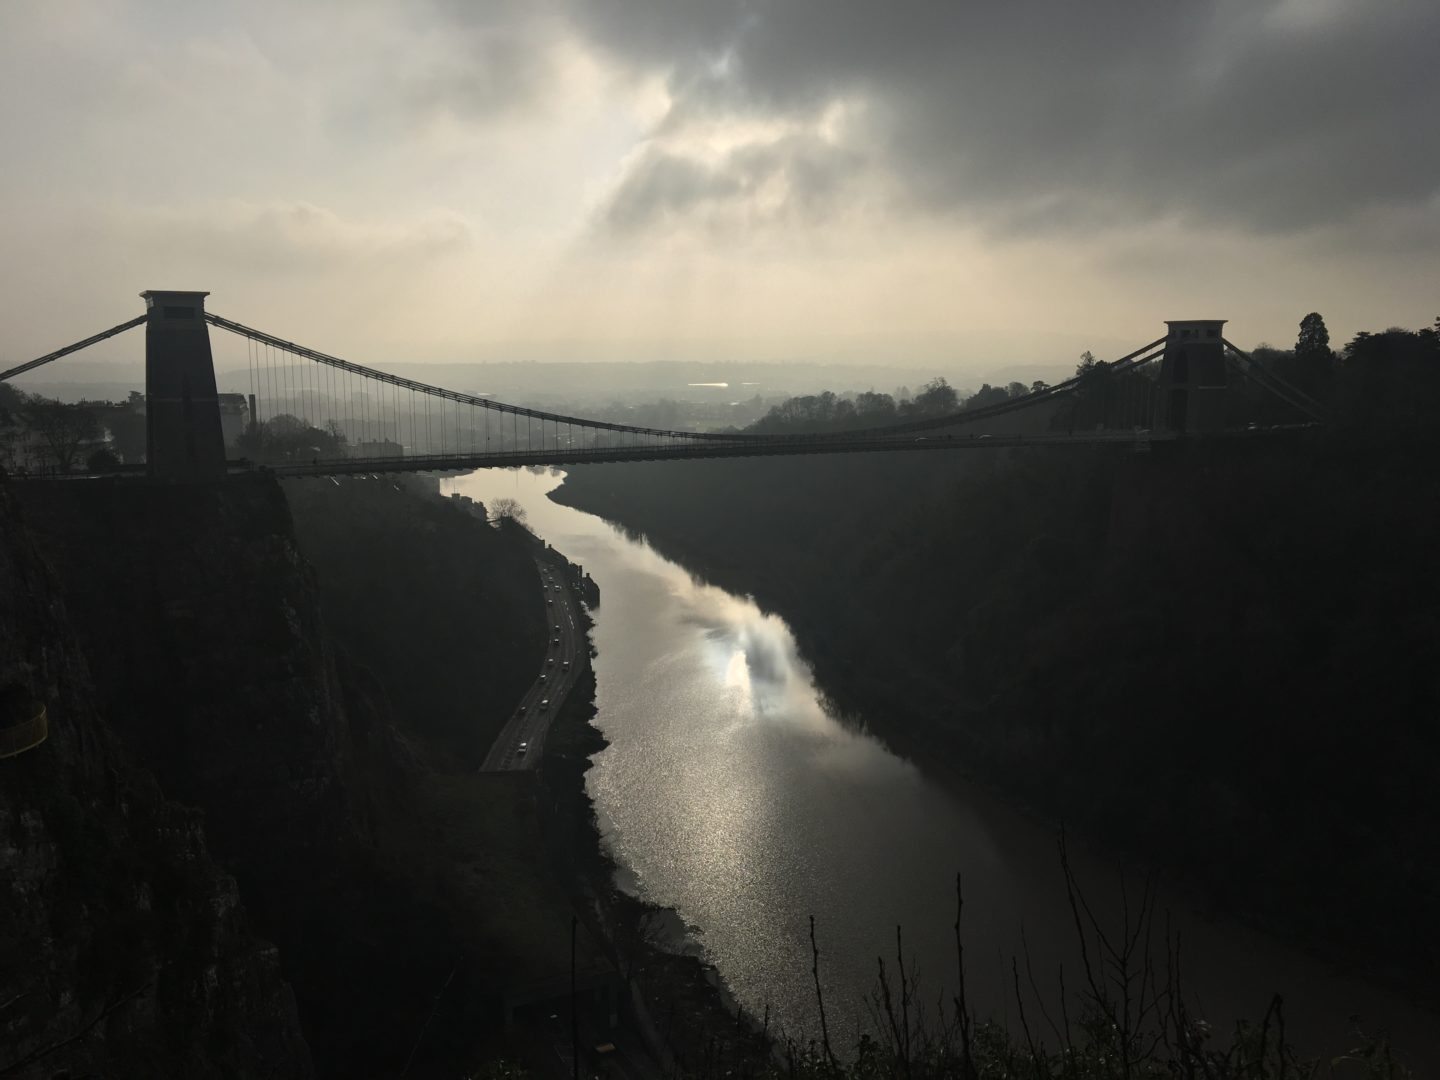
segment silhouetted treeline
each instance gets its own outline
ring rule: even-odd
[[[958,393],[942,378],[935,378],[915,397],[897,400],[890,394],[871,391],[842,395],[827,391],[814,395],[795,396],[771,408],[769,412],[745,430],[760,433],[820,431],[883,425],[903,420],[927,418],[955,411],[958,406]]]
[[[1331,350],[1323,317],[1313,312],[1303,319],[1294,349],[1259,346],[1250,354],[1261,366],[1318,403],[1330,406],[1334,423],[1355,426],[1423,426],[1440,402],[1440,326],[1415,331],[1394,328],[1378,333],[1360,333],[1338,354]],[[912,398],[873,392],[838,394],[829,391],[788,398],[745,430],[760,433],[797,433],[855,429],[963,413],[1013,401],[1046,389],[1046,383],[1012,383],[1002,387],[986,384],[964,399],[940,377]],[[1074,431],[1097,427],[1151,428],[1157,364],[1121,371],[1085,352],[1076,367],[1079,384],[1039,427]],[[1236,427],[1292,424],[1310,419],[1235,368],[1229,369],[1226,425]],[[1016,429],[1036,430],[1035,418],[1014,414]]]
[[[300,461],[331,460],[345,456],[346,437],[334,420],[325,428],[314,427],[306,420],[284,413],[258,423],[251,423],[237,440],[237,447],[243,455],[257,462],[275,464]]]
[[[792,397],[771,408],[767,414],[744,430],[757,433],[802,433],[867,428],[915,420],[929,419],[1015,400],[1045,388],[1040,381],[1029,385],[1014,381],[1005,386],[982,385],[978,391],[962,399],[943,377],[934,378],[918,393],[912,396],[903,390],[897,395],[873,391],[839,394],[830,391]]]
[[[585,467],[574,471],[559,497],[637,528],[661,549],[787,616],[827,693],[933,772],[979,772],[1049,814],[1180,871],[1221,903],[1358,962],[1421,983],[1440,967],[1440,931],[1430,914],[1440,902],[1440,802],[1440,620],[1440,336],[1433,329],[1360,335],[1338,355],[1312,348],[1261,353],[1282,376],[1323,398],[1337,420],[1330,427],[1258,438],[1129,450],[989,451]]]

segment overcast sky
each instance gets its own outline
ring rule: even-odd
[[[211,310],[332,353],[385,366],[411,359],[762,358],[860,359],[974,372],[1018,362],[1070,363],[1082,348],[1111,356],[1160,335],[1164,318],[1226,317],[1236,343],[1292,343],[1301,316],[1319,309],[1340,341],[1360,329],[1428,325],[1440,307],[1440,2],[1422,0],[248,0],[0,0],[0,359],[19,361],[139,313],[141,288],[208,288]]]

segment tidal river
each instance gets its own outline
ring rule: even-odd
[[[964,938],[968,991],[977,1013],[1018,1023],[1012,960],[1017,959],[1023,993],[1031,995],[1025,957],[1055,1020],[1059,965],[1072,992],[1082,983],[1082,968],[1054,835],[979,789],[935,783],[864,732],[862,720],[834,718],[782,619],[701,580],[595,516],[554,504],[546,495],[563,481],[560,474],[494,469],[447,480],[444,487],[485,502],[505,495],[521,502],[533,530],[594,576],[603,598],[594,625],[597,723],[610,743],[587,777],[604,836],[628,886],[653,903],[675,908],[744,1009],[804,1038],[818,1033],[808,922],[814,915],[831,1040],[851,1047],[858,1025],[868,1027],[878,956],[894,971],[897,923],[903,930],[907,965],[913,957],[931,1014],[938,995],[954,993],[955,873],[965,877]],[[1241,1015],[1260,1019],[1274,992],[1283,993],[1289,1039],[1311,1053],[1332,1055],[1350,1047],[1349,1016],[1389,1029],[1421,1075],[1440,1075],[1440,1022],[1405,1001],[1239,926],[1205,920],[1162,895],[1151,948],[1160,976],[1165,973],[1164,920],[1180,933],[1182,967],[1192,1012],[1223,1032]],[[1070,856],[1093,909],[1116,931],[1127,896],[1132,911],[1139,907],[1140,880],[1132,874],[1123,895],[1115,864],[1073,849]],[[1029,996],[1026,1018],[1053,1045],[1057,1040]]]

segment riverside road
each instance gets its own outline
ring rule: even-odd
[[[563,706],[588,658],[588,647],[578,609],[579,597],[574,587],[568,584],[564,566],[537,557],[536,564],[544,592],[547,627],[547,648],[545,661],[538,676],[497,738],[481,767],[481,771],[519,771],[538,767],[546,735],[552,719]]]

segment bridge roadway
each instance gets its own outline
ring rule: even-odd
[[[1091,432],[1022,434],[936,434],[857,438],[843,433],[766,437],[749,436],[731,441],[682,442],[576,449],[549,448],[381,458],[334,458],[263,466],[283,476],[315,476],[366,473],[463,470],[493,467],[549,466],[560,467],[577,464],[737,457],[876,452],[987,449],[1028,446],[1121,444],[1145,448],[1151,443],[1176,440],[1181,434],[1167,431],[1096,430]]]
[[[567,584],[563,565],[537,557],[535,561],[546,599],[547,645],[545,665],[490,749],[480,771],[519,771],[538,768],[546,735],[552,720],[565,703],[589,657],[588,642],[578,610],[579,593]]]

